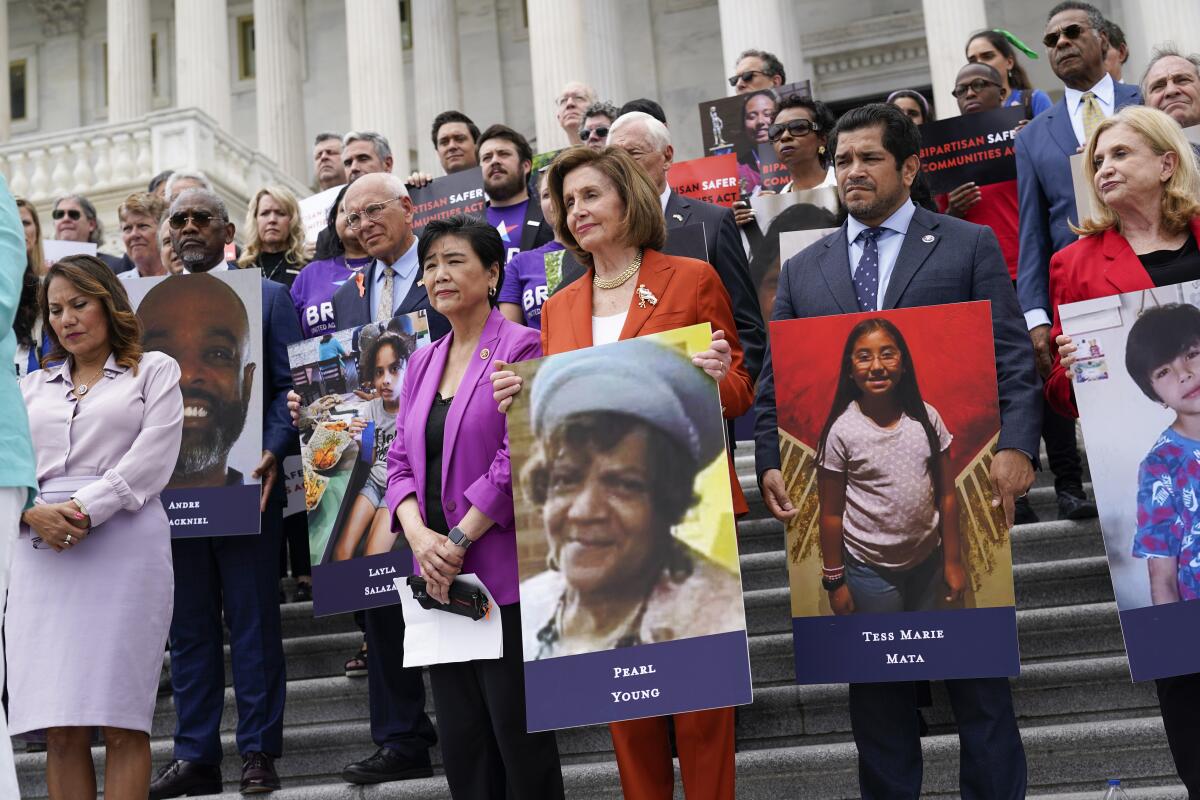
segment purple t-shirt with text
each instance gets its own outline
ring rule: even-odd
[[[529,200],[514,205],[502,207],[488,206],[487,211],[487,221],[499,231],[506,250],[506,262],[511,260],[514,255],[520,251],[522,235],[522,228]]]
[[[540,329],[541,307],[548,297],[545,257],[548,253],[564,250],[563,246],[553,240],[535,249],[518,253],[510,259],[505,268],[504,283],[498,296],[497,301],[516,304],[523,309],[526,327]]]
[[[346,280],[369,264],[371,259],[367,257],[347,260],[344,255],[333,258],[311,262],[300,271],[291,287],[291,296],[298,315],[305,338],[337,330],[332,301],[333,295]]]

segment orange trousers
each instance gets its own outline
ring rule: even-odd
[[[686,800],[735,800],[735,740],[734,709],[730,707],[672,715]],[[617,759],[624,800],[672,800],[674,785],[674,775],[668,731],[668,717],[655,717],[609,724]]]

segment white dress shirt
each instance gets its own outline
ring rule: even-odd
[[[1065,86],[1064,100],[1070,115],[1071,124],[1077,140],[1081,146],[1087,141],[1084,132],[1082,112],[1083,104],[1082,96],[1085,92]],[[1098,83],[1093,86],[1090,90],[1095,96],[1102,114],[1106,118],[1112,116],[1115,111],[1115,94],[1114,83],[1110,75],[1106,72]]]

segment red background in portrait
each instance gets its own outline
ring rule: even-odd
[[[923,399],[937,409],[954,439],[950,452],[955,475],[968,465],[999,429],[994,349],[989,302],[977,302],[770,322],[770,331],[779,427],[815,450],[833,400],[839,373],[839,364],[848,334],[859,321],[876,316],[888,319],[900,330],[910,349]]]

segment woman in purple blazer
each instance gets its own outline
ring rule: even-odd
[[[456,216],[428,223],[420,239],[417,252],[431,306],[450,320],[451,333],[410,357],[403,382],[395,439],[389,451],[387,501],[395,531],[405,535],[432,597],[446,603],[450,584],[458,573],[474,573],[488,588],[501,612],[504,646],[502,659],[433,665],[430,672],[444,765],[453,798],[504,798],[509,788],[515,797],[563,798],[564,792],[554,732],[527,734],[514,514],[506,422],[493,400],[490,378],[493,360],[512,362],[541,357],[539,333],[506,320],[495,305],[504,274],[505,250],[497,229],[474,217]]]

